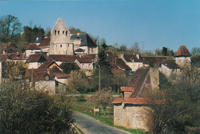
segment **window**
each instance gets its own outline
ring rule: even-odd
[[[62,47],[62,44],[59,46]]]
[[[55,31],[55,36],[56,34],[56,29]]]
[[[61,31],[58,31],[58,35],[60,32]]]
[[[64,30],[63,33],[64,35]]]
[[[66,32],[66,37],[67,35],[67,30]]]
[[[89,63],[88,68],[90,68],[90,64]]]
[[[69,43],[68,46],[69,48]]]
[[[84,68],[84,64],[82,64],[82,68]]]

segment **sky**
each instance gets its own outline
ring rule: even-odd
[[[9,14],[17,17],[23,26],[30,25],[30,21],[34,27],[34,25],[41,26],[44,30],[48,28],[52,29],[58,18],[62,18],[68,28],[72,27],[78,28],[93,36],[98,36],[101,38],[105,38],[107,44],[112,45],[116,43],[120,46],[125,43],[128,49],[136,42],[138,42],[140,49],[149,50],[153,51],[158,48],[166,47],[175,51],[177,51],[180,45],[185,45],[190,52],[193,47],[200,47],[200,0],[67,0],[53,1],[55,0],[48,1],[44,0],[42,1],[0,1],[0,16],[9,15]],[[143,41],[143,47],[141,46]]]

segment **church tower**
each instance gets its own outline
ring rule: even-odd
[[[70,32],[61,18],[59,18],[51,31],[51,35],[50,48],[50,54],[62,54],[73,55],[74,53],[74,46],[70,38]]]

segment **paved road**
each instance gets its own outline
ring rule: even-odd
[[[129,134],[131,133],[122,130],[116,129],[112,127],[110,127],[101,123],[98,121],[86,115],[76,112],[74,112],[73,116],[75,119],[76,120],[75,123],[79,128],[87,134]]]

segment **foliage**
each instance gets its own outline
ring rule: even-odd
[[[44,29],[39,26],[38,28],[36,25],[32,28],[31,26],[24,26],[23,29],[24,31],[21,37],[20,38],[18,46],[18,49],[22,52],[24,52],[26,48],[29,44],[29,43],[33,43],[36,39],[37,37],[41,37],[44,36]]]
[[[195,65],[199,66],[200,64],[200,54],[194,54],[190,57],[191,59],[191,64],[194,65]]]
[[[71,77],[68,87],[72,92],[77,92],[77,91],[81,93],[84,93],[86,89],[87,84],[88,86],[88,81],[86,76],[84,72],[76,70],[75,71],[71,71]]]
[[[200,54],[200,48],[198,47],[194,47],[193,49],[192,47],[191,54]]]
[[[152,133],[181,133],[185,132],[185,126],[194,126],[199,123],[200,113],[199,115],[200,110],[199,106],[200,98],[199,77],[194,76],[197,72],[197,70],[193,70],[192,68],[185,68],[181,77],[177,81],[175,85],[173,85],[169,82],[167,80],[163,75],[161,75],[160,82],[160,91],[156,93],[149,93],[149,96],[150,100],[155,100],[163,103],[159,104],[153,103],[153,105],[150,105],[152,111],[149,111],[150,115],[148,116],[149,118],[149,127]],[[156,101],[151,101],[154,102]]]
[[[20,78],[19,77],[25,78],[24,77],[25,73],[27,68],[27,66],[24,62],[20,61],[16,62],[10,61],[6,62],[3,63],[4,69],[2,71],[2,77],[4,78],[8,78],[11,83],[13,80]]]
[[[113,75],[112,82],[112,87],[115,87],[116,90],[115,91],[119,93],[121,85],[122,86],[126,86],[130,80],[124,73],[116,73]]]
[[[72,113],[69,109],[72,103],[69,99],[64,96],[56,95],[58,96],[50,96],[42,92],[35,91],[31,91],[27,88],[23,86],[18,85],[18,86],[13,83],[12,84],[14,85],[10,85],[6,87],[2,90],[0,92],[0,99],[1,117],[0,121],[2,126],[2,132],[5,133],[28,133],[32,134],[37,133],[54,133],[58,134],[60,132],[65,132],[65,131],[70,129],[72,124],[74,120],[72,118]]]
[[[69,74],[72,70],[79,70],[79,69],[78,65],[77,67],[75,63],[64,63],[64,65],[62,67],[63,71],[65,74]]]
[[[71,35],[72,34],[83,33],[85,33],[78,28],[70,27],[69,30]]]
[[[106,115],[105,111],[107,106],[109,106],[113,100],[112,97],[112,95],[111,90],[106,89],[102,89],[99,93],[99,91],[93,96],[95,97],[92,97],[91,101],[98,106],[101,106],[102,107],[104,111],[104,115]]]
[[[2,16],[0,19],[0,42],[5,42],[3,43],[10,42],[17,43],[20,35],[21,29],[21,25],[22,25],[19,21],[17,17],[10,15],[5,15],[7,16]]]

